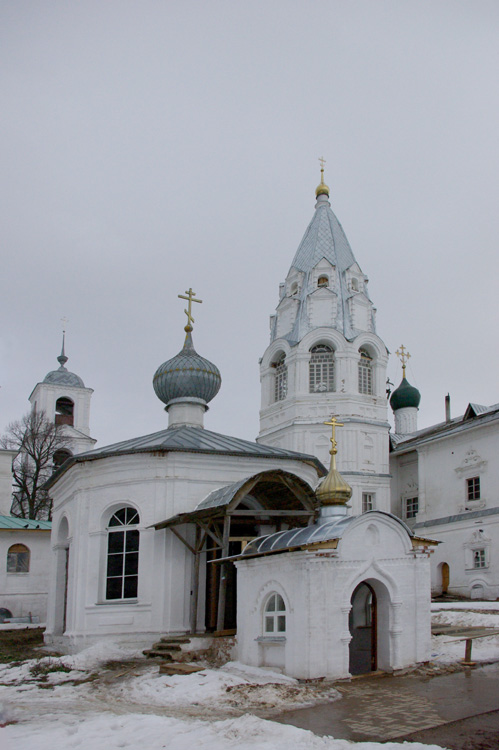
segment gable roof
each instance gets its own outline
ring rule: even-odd
[[[392,452],[402,452],[409,449],[414,449],[420,444],[473,428],[499,419],[499,403],[488,407],[476,404],[470,403],[463,415],[445,422],[441,422],[408,435],[394,434],[390,433],[390,443]]]

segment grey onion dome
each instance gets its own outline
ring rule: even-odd
[[[191,398],[201,399],[207,403],[215,397],[221,387],[221,376],[219,370],[213,363],[197,354],[194,348],[189,325],[186,328],[186,336],[183,348],[176,356],[161,365],[157,370],[153,379],[153,386],[156,394],[163,403],[167,404],[174,399]]]
[[[411,385],[404,376],[399,386],[392,394],[390,400],[390,405],[393,411],[403,408],[414,407],[419,407],[421,395],[418,389]]]
[[[44,378],[43,383],[66,386],[84,388],[84,381],[77,375],[67,370],[65,365],[69,358],[65,354],[65,341],[63,335],[63,340],[61,353],[57,358],[60,366],[57,370],[51,371]]]

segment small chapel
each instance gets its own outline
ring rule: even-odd
[[[46,642],[71,652],[107,637],[148,646],[161,635],[233,634],[233,656],[250,665],[273,667],[300,678],[349,676],[379,669],[392,671],[430,658],[430,552],[435,544],[390,513],[389,433],[386,392],[387,348],[376,333],[375,310],[368,294],[368,282],[330,205],[323,164],[314,215],[297,250],[284,283],[280,285],[277,312],[271,316],[271,337],[261,361],[260,434],[255,442],[206,430],[203,417],[222,385],[217,365],[197,353],[194,343],[192,305],[201,301],[191,289],[178,296],[187,301],[183,344],[178,353],[159,366],[153,378],[154,389],[167,414],[168,423],[162,431],[96,449],[90,445],[67,456],[47,483],[53,500],[52,551]],[[55,381],[50,395],[63,419],[86,411],[62,402]]]

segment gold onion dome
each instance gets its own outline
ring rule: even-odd
[[[315,193],[317,199],[321,195],[326,195],[328,198],[330,193],[329,188],[324,181],[324,167],[322,162],[326,160],[321,160],[322,165],[321,168],[321,182],[317,187]]]
[[[331,421],[324,424],[332,425],[333,431],[333,435],[331,439],[332,447],[330,451],[331,458],[330,469],[327,475],[320,483],[315,492],[317,499],[322,506],[341,505],[345,505],[351,497],[352,493],[352,489],[345,481],[337,470],[336,466],[337,442],[335,438],[335,430],[336,426],[344,426],[333,417]]]

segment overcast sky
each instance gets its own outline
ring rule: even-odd
[[[378,311],[378,332],[392,354],[403,342],[412,355],[407,378],[422,391],[419,427],[444,419],[444,395],[450,391],[453,417],[463,412],[469,400],[488,405],[499,401],[498,295],[499,177],[499,3],[495,0],[265,0],[149,0],[15,1],[0,1],[1,169],[1,269],[0,430],[27,411],[30,391],[57,363],[61,340],[61,318],[67,317],[67,366],[94,389],[90,429],[101,445],[165,428],[168,419],[151,386],[156,367],[177,353],[183,344],[184,303],[176,297],[191,286],[204,303],[195,307],[194,343],[198,352],[218,365],[223,384],[205,419],[206,428],[253,440],[257,434],[260,397],[258,360],[269,342],[269,315],[276,309],[278,290],[314,210],[320,156],[324,154],[332,207],[344,228],[358,262],[370,280],[370,295]],[[394,353],[387,372],[396,385],[402,374]]]

